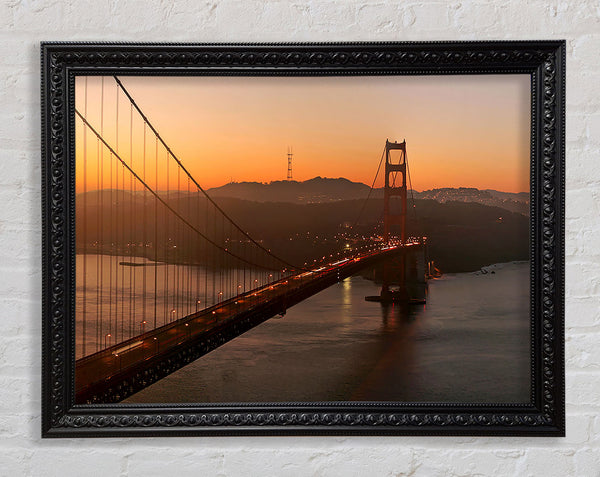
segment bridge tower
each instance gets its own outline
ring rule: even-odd
[[[385,152],[384,220],[384,234],[383,239],[386,244],[390,244],[390,237],[393,226],[398,226],[400,239],[404,245],[406,241],[407,191],[406,141],[400,142],[391,142],[386,139]],[[395,260],[384,263],[382,288],[380,297],[382,301],[408,301],[408,296],[406,284],[406,254],[403,253]],[[396,197],[400,197],[400,207],[398,211],[397,201],[392,200]],[[400,151],[399,156],[392,157],[391,151]]]

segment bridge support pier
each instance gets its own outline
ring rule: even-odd
[[[426,300],[427,288],[426,265],[426,245],[423,240],[420,244],[413,243],[399,249],[398,254],[394,257],[374,268],[369,275],[374,281],[381,284],[381,291],[379,295],[365,297],[366,301],[386,303],[413,304],[424,304]],[[399,278],[403,275],[405,279],[402,287]],[[401,273],[401,267],[405,267],[404,274]]]

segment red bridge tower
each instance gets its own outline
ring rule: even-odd
[[[406,140],[400,143],[386,140],[385,155],[384,217],[384,242],[389,245],[392,228],[399,229],[399,236],[403,245],[406,241],[407,190]],[[382,301],[408,301],[408,296],[406,284],[406,254],[402,253],[395,259],[384,263],[382,288],[380,297]],[[391,151],[400,151],[399,156],[392,157]],[[397,202],[394,197],[400,197],[400,208]]]

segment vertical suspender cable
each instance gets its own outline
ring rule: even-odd
[[[84,123],[83,128],[83,209],[83,213],[81,219],[83,223],[83,232],[82,237],[83,247],[81,255],[83,259],[83,305],[81,335],[82,351],[82,356],[85,356],[85,347],[87,339],[87,219],[88,215],[87,206],[87,129]],[[83,89],[84,93],[83,100],[85,114],[87,117],[87,76],[85,76],[83,82]]]
[[[220,273],[219,290],[221,294],[219,301],[223,300],[225,296],[224,283],[224,273],[226,273],[225,266],[225,260],[226,258],[224,254],[220,253],[219,255],[221,260],[220,269]],[[224,221],[223,215],[221,218],[221,242],[225,245]]]
[[[169,322],[171,318],[171,314],[169,302],[169,273],[170,265],[171,243],[171,236],[172,232],[170,224],[170,216],[167,209],[165,209],[166,244],[166,269],[165,302],[165,323]],[[167,202],[170,206],[170,196],[169,157],[168,151],[166,151],[166,173],[167,191],[166,189]]]
[[[154,312],[153,327],[157,329],[157,307],[158,285],[158,200],[154,199],[154,239],[153,243],[154,253]],[[156,137],[155,142],[155,187],[158,192],[158,186],[158,140]]]
[[[119,285],[119,268],[117,265],[115,273],[115,343],[119,342],[119,335],[121,335],[121,341],[123,332],[122,327],[119,329],[119,292],[124,284]],[[118,155],[119,152],[119,88],[116,88],[115,101],[115,150]],[[120,255],[119,247],[123,245],[119,238],[119,208],[117,208],[115,215],[115,221],[116,227],[114,240],[117,248],[115,256],[117,260]],[[115,198],[118,203],[119,200],[119,167],[117,163],[115,170]],[[124,183],[120,185],[123,187]]]
[[[100,340],[102,340],[103,330],[103,323],[104,315],[103,310],[104,306],[103,299],[103,290],[104,282],[103,278],[104,254],[104,182],[104,164],[103,160],[104,154],[104,148],[102,144],[99,144],[100,150],[99,164],[100,170],[100,179],[101,183],[98,189],[100,196],[100,208],[99,212],[100,216],[99,238],[100,253],[100,282],[99,286],[100,294],[100,308],[99,312],[100,316]],[[101,135],[103,134],[104,114],[103,108],[104,106],[104,77],[101,77],[101,102],[100,106],[101,122]]]
[[[96,247],[96,351],[98,351],[101,344],[100,333],[101,302],[101,285],[100,281],[101,253],[100,247],[101,239],[101,209],[98,204],[96,208],[96,220],[97,224],[96,233],[96,239],[95,243]],[[98,138],[96,146],[97,183],[97,191],[101,191],[100,174],[100,142]],[[99,203],[99,192],[97,192],[97,204]]]
[[[84,123],[83,132],[83,209],[82,219],[83,225],[83,237],[82,235],[83,247],[82,253],[83,261],[83,294],[82,298],[83,303],[82,318],[82,356],[86,356],[87,326],[87,276],[87,232],[88,222],[87,199],[87,128]],[[84,111],[87,118],[87,97],[88,77],[84,76]]]
[[[208,242],[204,242],[204,307],[207,308],[208,306],[208,287],[209,265],[209,259],[210,255],[209,246]],[[208,200],[204,199],[205,204],[204,227],[205,233],[208,234],[209,228]]]
[[[213,290],[213,303],[217,303],[217,292],[218,284],[217,280],[218,262],[218,257],[216,247],[215,249],[211,248],[211,279]],[[211,221],[213,228],[212,236],[216,240],[218,240],[217,231],[217,213],[215,209],[211,208],[213,216]]]
[[[178,317],[181,310],[181,289],[180,291],[181,282],[180,278],[182,265],[176,265],[175,268],[176,273],[175,280],[175,296],[176,304],[175,308],[176,310],[175,317]],[[181,262],[180,258],[181,254],[181,248],[182,244],[181,239],[181,232],[182,228],[180,222],[177,222],[176,247],[177,245],[176,264]],[[177,189],[175,198],[178,212],[180,212],[181,202],[180,168],[177,168]]]
[[[130,173],[130,186],[129,190],[130,198],[130,210],[129,227],[130,231],[129,248],[129,254],[131,262],[135,264],[135,243],[136,239],[135,228],[135,215],[134,211],[135,207],[135,200],[134,179]],[[131,337],[134,332],[134,315],[135,311],[134,302],[134,273],[133,266],[130,266],[129,281],[129,330],[128,337]],[[134,161],[133,156],[133,106],[130,106],[130,127],[129,131],[130,135],[129,139],[130,153],[130,161],[133,166]]]
[[[120,225],[121,233],[121,243],[123,260],[125,260],[125,246],[127,242],[127,231],[125,230],[126,222],[126,202],[125,198],[126,192],[126,181],[125,168],[123,164],[121,167],[122,176],[121,185],[121,227]],[[125,301],[126,303],[125,295],[126,291],[125,284],[125,267],[121,265],[121,311],[120,315],[121,319],[121,324],[120,329],[122,342],[125,338]]]
[[[113,304],[113,263],[114,259],[113,250],[113,208],[113,162],[112,151],[109,154],[109,174],[110,178],[109,183],[109,221],[108,228],[109,252],[108,256],[109,260],[109,323],[108,332],[116,341],[116,337],[113,328],[113,312],[112,308]]]
[[[147,209],[146,190],[143,190],[143,246],[142,259],[144,264],[143,269],[142,316],[142,321],[145,325],[147,321],[146,308],[147,284],[147,273],[146,260],[147,256],[146,252],[147,236]],[[143,128],[143,180],[146,181],[146,123],[144,123]],[[141,327],[144,332],[146,327]]]
[[[411,179],[409,165],[406,150],[405,152],[405,159],[408,178],[409,182],[409,186],[411,191],[411,200],[413,207],[414,216],[416,232],[419,236],[422,236],[424,232],[421,228],[421,226],[417,212],[416,205],[414,197],[414,193]]]
[[[113,197],[113,160],[112,153],[109,153],[109,159],[110,163],[109,168],[109,173],[110,177],[109,184],[109,223],[107,228],[108,232],[109,248],[109,252],[108,256],[109,260],[109,317],[108,334],[115,338],[113,328],[113,313],[112,309],[113,303],[113,249],[113,205],[112,199]]]
[[[200,310],[205,302],[203,299],[199,304],[200,296],[200,282],[201,276],[202,256],[201,243],[197,242],[192,238],[194,242],[194,254],[196,266],[194,273],[195,285],[195,307],[196,311]],[[196,212],[196,222],[199,229],[201,228],[201,211],[199,199],[199,196],[196,191],[193,197],[193,202]]]
[[[186,252],[187,258],[187,313],[185,314],[189,315],[191,310],[191,272],[192,268],[191,243],[191,232],[189,229],[186,234],[187,240]],[[187,178],[187,212],[188,220],[192,221],[190,208],[190,180],[191,179]]]

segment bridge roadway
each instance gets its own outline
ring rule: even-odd
[[[287,308],[379,261],[418,245],[410,243],[405,245],[384,247],[298,274],[289,276],[280,280],[237,296],[158,328],[147,332],[101,351],[77,360],[75,368],[75,404],[84,404],[118,402],[205,354],[277,314],[284,313]]]

